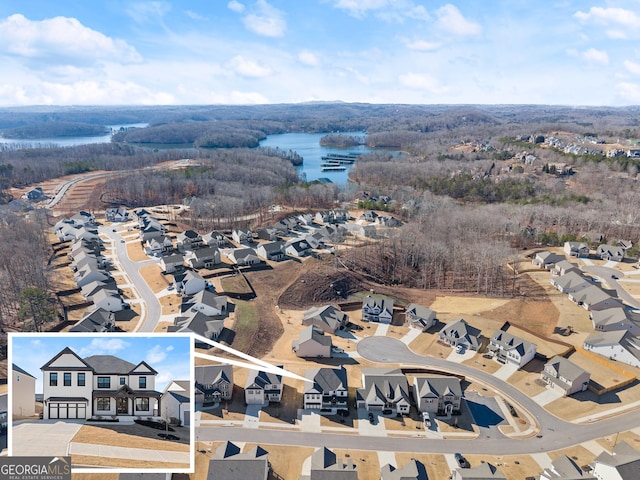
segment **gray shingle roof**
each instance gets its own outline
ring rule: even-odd
[[[560,356],[555,356],[545,364],[545,370],[548,368],[552,368],[556,373],[556,377],[562,377],[570,381],[573,381],[585,373],[589,373],[587,371],[565,358]]]
[[[308,382],[304,384],[312,387],[307,387],[306,391],[308,391],[312,388],[319,392],[327,392],[341,390],[348,390],[347,377],[347,373],[344,367],[336,369],[332,368],[324,368],[308,369],[305,373],[305,377],[313,382],[312,384]]]
[[[14,363],[12,363],[12,370],[22,374],[30,377],[35,378],[35,377],[27,372],[23,369],[18,366]]]

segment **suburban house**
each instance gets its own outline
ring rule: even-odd
[[[634,317],[630,317],[630,315],[624,307],[620,306],[601,310],[594,310],[589,313],[595,330],[600,331],[627,330],[634,336],[640,336],[640,320]]]
[[[258,239],[265,240],[271,242],[278,240],[280,233],[276,228],[268,227],[257,230],[256,235]]]
[[[461,318],[445,325],[440,331],[438,336],[438,340],[443,343],[455,347],[461,345],[466,349],[470,349],[476,351],[482,346],[481,331],[467,323],[464,319]]]
[[[156,219],[152,217],[146,219],[140,227],[140,240],[144,243],[153,238],[159,238],[165,236],[166,232],[166,227]]]
[[[125,307],[125,303],[120,294],[113,290],[101,289],[90,297],[96,308],[105,310],[109,312],[117,312],[123,310]]]
[[[200,248],[204,245],[204,241],[201,235],[193,230],[187,230],[177,235],[176,240],[177,248],[181,251],[194,250]]]
[[[298,357],[305,358],[315,357],[322,358],[322,357],[327,358],[331,357],[332,347],[332,341],[331,337],[324,335],[324,331],[315,326],[311,325],[301,331],[298,339],[292,341],[292,349]]]
[[[623,306],[617,298],[613,297],[596,285],[592,285],[584,289],[569,293],[568,298],[573,302],[589,311],[594,310],[600,310]]]
[[[87,314],[68,331],[72,332],[111,332],[115,330],[116,326],[114,313],[101,308],[94,310]]]
[[[228,440],[226,443],[218,447],[209,461],[209,466],[206,480],[267,480],[270,469],[270,465],[267,451],[260,446],[256,446],[242,454],[241,448]]]
[[[623,441],[614,446],[612,453],[604,452],[597,456],[592,464],[592,473],[595,478],[599,480],[636,480],[640,471],[640,452],[632,447],[627,442]]]
[[[298,214],[297,219],[301,225],[309,226],[313,224],[313,216],[309,213],[303,213],[299,215]]]
[[[316,222],[320,223],[329,224],[339,223],[347,221],[351,218],[346,210],[334,209],[336,210],[327,210],[321,211],[316,213],[314,218]]]
[[[363,221],[373,223],[378,218],[378,214],[374,211],[367,211],[363,213],[362,213],[358,219],[359,221]]]
[[[568,241],[564,243],[564,252],[568,255],[572,257],[583,257],[585,258],[589,256],[589,247],[587,243],[583,242]]]
[[[184,270],[184,258],[182,254],[173,254],[168,256],[163,256],[160,261],[160,265],[162,269],[165,273],[169,273],[180,272]]]
[[[559,262],[557,262],[551,270],[551,274],[555,276],[560,276],[564,275],[569,272],[580,272],[578,265],[570,262],[566,260],[562,260]]]
[[[147,255],[160,256],[169,253],[173,252],[173,242],[171,238],[167,236],[161,236],[157,238],[152,238],[147,240],[144,245],[144,250]]]
[[[216,365],[195,366],[195,389],[194,387],[195,402],[197,406],[201,405],[205,407],[213,405],[221,401],[232,399],[233,387],[233,369],[231,365],[225,364]]]
[[[158,373],[143,360],[136,365],[111,355],[97,355],[81,358],[67,346],[43,366],[43,419],[86,419],[96,416],[153,416],[156,411],[160,412],[160,392],[155,391],[155,378]]]
[[[15,417],[33,417],[35,414],[35,388],[36,378],[15,364],[12,364],[11,378],[12,404],[13,409],[12,414]]]
[[[232,238],[237,244],[252,243],[253,241],[253,232],[249,229],[237,229],[232,231]]]
[[[591,374],[564,357],[556,356],[546,362],[540,378],[552,389],[563,392],[564,397],[574,393],[586,390],[588,386]]]
[[[187,310],[187,312],[174,318],[174,324],[167,327],[167,332],[191,332],[211,340],[217,341],[224,327],[224,319],[210,317],[198,311]],[[200,341],[195,339],[194,344],[196,348],[207,349],[212,348],[212,345]]]
[[[342,458],[338,458],[334,452],[326,447],[322,447],[315,450],[311,457],[310,475],[300,475],[299,480],[356,480],[358,479],[357,467],[351,458],[346,459],[346,463]]]
[[[111,278],[108,274],[101,270],[90,268],[92,267],[88,265],[83,268],[75,272],[74,276],[74,280],[77,286],[81,288],[87,284],[95,281],[99,281],[106,282]]]
[[[536,253],[532,260],[532,264],[537,267],[549,270],[557,263],[565,259],[564,255],[559,255],[552,252],[546,251]]]
[[[205,289],[206,287],[206,282],[201,275],[193,271],[189,270],[184,273],[174,276],[175,287],[177,292],[184,295],[193,295]]]
[[[191,268],[195,269],[206,268],[211,268],[220,263],[221,259],[220,250],[216,247],[204,247],[193,250],[186,254],[184,258]]]
[[[233,263],[239,266],[255,265],[261,263],[260,258],[256,254],[255,250],[251,248],[238,248],[240,249],[235,249],[226,255]]]
[[[400,369],[378,368],[362,368],[362,382],[363,388],[356,390],[356,402],[358,408],[365,408],[369,411],[376,411],[385,415],[408,414],[411,406],[411,399],[407,379]]]
[[[610,261],[615,261],[619,262],[623,260],[625,254],[625,250],[623,247],[615,245],[610,245],[602,244],[597,247],[596,254],[600,259]]]
[[[584,340],[584,349],[611,359],[619,361],[635,367],[640,367],[640,339],[623,330],[617,331],[599,332],[591,334]]]
[[[349,322],[349,316],[332,305],[324,305],[326,306],[313,307],[304,312],[302,319],[302,324],[307,326],[312,325],[320,329],[326,333],[334,333],[345,328]]]
[[[256,253],[261,257],[267,260],[274,261],[278,261],[283,259],[286,255],[284,249],[284,242],[280,241],[273,241],[271,242],[262,243],[256,248]]]
[[[226,315],[228,308],[228,297],[216,293],[206,289],[200,291],[192,296],[189,300],[184,302],[190,310],[200,312],[208,316],[213,316]]]
[[[539,480],[598,480],[590,474],[585,472],[578,466],[576,462],[566,455],[562,455],[551,462],[551,465],[542,472],[539,477]]]
[[[423,331],[427,330],[436,324],[436,312],[430,309],[417,304],[410,304],[407,308],[405,314],[406,322],[410,327],[419,329]]]
[[[251,370],[248,375],[245,385],[245,401],[247,405],[254,404],[265,405],[271,402],[280,402],[283,390],[282,375],[272,373],[263,371]]]
[[[392,216],[388,215],[382,215],[375,218],[375,223],[379,225],[391,228],[395,228],[399,227],[403,225],[402,221]]]
[[[460,381],[457,377],[436,375],[431,376],[418,376],[414,377],[413,393],[418,411],[425,413],[431,413],[439,415],[447,415],[456,414],[460,412],[462,397],[462,393]]]
[[[408,463],[401,467],[397,468],[390,464],[387,464],[381,468],[380,480],[429,480],[425,465],[421,462],[413,458]]]
[[[393,316],[394,300],[376,296],[367,295],[363,300],[362,309],[362,320],[368,322],[391,323]]]
[[[507,480],[507,477],[492,464],[485,462],[486,463],[481,463],[477,466],[472,468],[457,468],[452,471],[451,480]]]
[[[311,247],[307,241],[303,239],[295,239],[285,243],[284,250],[286,254],[295,257],[303,257],[309,254],[311,250]]]
[[[558,277],[551,276],[550,282],[556,289],[562,293],[573,293],[587,288],[593,285],[590,280],[585,277],[580,273],[576,271],[570,271]]]
[[[174,380],[168,384],[162,394],[162,409],[161,416],[171,424],[183,426],[189,426],[191,417],[190,405],[191,385],[188,380]]]
[[[497,330],[491,338],[489,345],[489,350],[495,353],[497,360],[502,363],[508,363],[516,365],[521,368],[534,358],[536,351],[536,345],[513,335],[507,331]]]
[[[129,220],[129,214],[126,208],[121,206],[122,207],[113,207],[105,209],[105,218],[107,222],[125,222]]]
[[[306,380],[303,401],[304,409],[317,410],[321,413],[335,414],[340,410],[348,411],[348,393],[347,372],[343,365],[341,368],[318,368],[306,370],[305,375]]]
[[[216,231],[212,231],[202,236],[203,242],[206,245],[212,247],[217,247],[219,248],[224,246],[227,241],[226,237],[221,233]]]

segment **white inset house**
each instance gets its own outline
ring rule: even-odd
[[[513,335],[507,331],[497,330],[492,337],[490,341],[489,350],[493,351],[496,355],[497,360],[503,363],[510,363],[522,367],[534,358],[536,351],[536,345]]]
[[[111,355],[94,355],[83,359],[67,346],[41,368],[43,375],[43,419],[86,419],[99,416],[152,416],[159,410],[161,393],[154,390],[157,372],[143,360],[137,365]]]

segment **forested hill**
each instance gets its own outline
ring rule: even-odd
[[[1,132],[2,137],[13,139],[22,139],[26,140],[44,138],[78,137],[87,136],[97,136],[109,134],[110,130],[106,126],[77,122],[55,121],[44,122],[6,129]]]

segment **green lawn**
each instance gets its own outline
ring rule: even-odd
[[[258,312],[256,306],[250,302],[240,300],[236,300],[235,321],[233,328],[236,334],[233,343],[233,347],[238,350],[244,352],[248,351],[253,343],[253,336],[257,333],[259,325]]]

